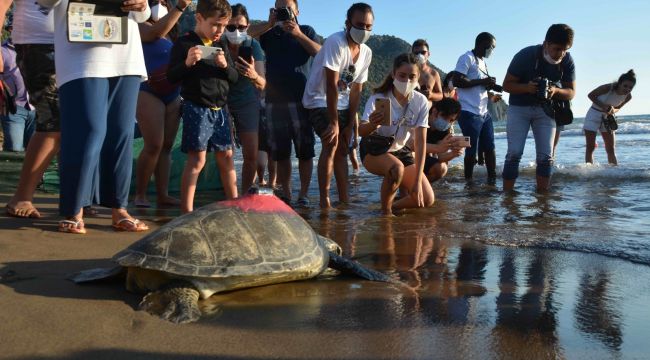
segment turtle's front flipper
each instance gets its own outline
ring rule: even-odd
[[[198,305],[199,296],[199,292],[191,283],[184,281],[174,281],[162,289],[150,293],[145,296],[140,304],[140,309],[148,312],[153,315],[157,315],[163,319],[176,323],[187,323],[197,321],[201,316],[201,312]]]
[[[112,268],[100,268],[85,270],[74,274],[68,277],[68,279],[76,283],[80,283],[91,282],[101,280],[108,279],[121,276],[125,273],[125,269],[121,266],[117,266]]]
[[[355,275],[368,280],[386,282],[392,282],[392,280],[386,275],[371,269],[366,268],[357,262],[343,257],[333,253],[334,252],[329,252],[329,256],[330,258],[328,266],[343,273]]]

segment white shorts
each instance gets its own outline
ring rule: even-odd
[[[593,108],[590,108],[587,113],[585,117],[583,128],[585,130],[595,132],[608,132],[604,125],[603,120],[604,113],[598,111]]]

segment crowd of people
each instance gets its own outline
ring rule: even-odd
[[[507,127],[507,152],[502,174],[504,190],[513,190],[528,131],[532,128],[537,154],[537,190],[548,191],[559,133],[572,116],[568,103],[576,94],[575,64],[568,50],[573,46],[574,29],[564,24],[551,25],[542,44],[524,48],[513,57],[501,87],[489,73],[486,61],[496,47],[496,37],[488,32],[479,33],[472,49],[459,56],[455,69],[441,79],[441,74],[429,63],[430,51],[428,41],[417,39],[409,52],[397,56],[390,71],[362,105],[362,93],[373,58],[368,44],[376,17],[370,4],[354,3],[345,13],[345,29],[330,35],[321,44],[313,27],[297,22],[300,12],[297,0],[276,0],[267,20],[252,26],[245,6],[221,0],[199,0],[195,8],[196,27],[181,35],[177,24],[192,1],[130,0],[89,15],[80,10],[78,16],[95,16],[101,30],[98,39],[76,32],[68,0],[14,0],[12,41],[2,46],[3,91],[9,87],[16,100],[3,102],[4,151],[26,151],[18,189],[5,208],[10,216],[40,218],[40,214],[31,201],[39,181],[54,156],[59,155],[61,232],[85,234],[83,218],[95,204],[112,208],[112,226],[118,231],[147,231],[149,226],[127,213],[132,167],[134,130],[143,136],[144,146],[136,162],[134,206],[151,207],[146,190],[153,174],[156,182],[156,205],[180,207],[183,213],[193,212],[198,176],[213,152],[227,199],[232,199],[258,185],[277,186],[276,194],[292,206],[310,206],[308,195],[316,152],[316,135],[321,139],[316,171],[321,209],[332,207],[330,183],[334,176],[339,203],[348,203],[348,159],[358,171],[357,147],[361,163],[368,172],[383,178],[380,191],[382,213],[390,215],[396,210],[433,206],[435,198],[432,183],[446,176],[449,161],[464,156],[464,177],[471,182],[476,164],[486,165],[488,184],[496,184],[497,175],[493,120],[488,111],[488,102],[499,102],[503,91],[510,93]],[[586,161],[592,163],[596,132],[601,131],[610,163],[617,164],[614,148],[616,124],[614,114],[629,101],[637,78],[631,70],[614,83],[602,85],[588,94],[593,103],[585,119]],[[181,123],[181,149],[186,155],[178,200],[169,194],[171,151]],[[300,187],[296,202],[292,193],[292,150],[298,161]],[[241,145],[243,164],[238,176],[234,163],[235,142]],[[1,23],[13,0],[0,0]],[[463,135],[453,134],[456,121]],[[268,162],[269,180],[263,177]]]

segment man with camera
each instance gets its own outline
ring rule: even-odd
[[[572,46],[574,34],[573,29],[565,24],[554,24],[548,30],[543,44],[526,47],[516,54],[510,64],[503,85],[504,90],[510,93],[510,105],[508,109],[507,134],[508,148],[503,171],[504,192],[513,190],[518,174],[518,168],[529,130],[532,128],[535,141],[537,166],[536,170],[537,192],[543,192],[549,189],[553,163],[553,146],[559,113],[553,109],[551,101],[567,101],[573,99],[575,92],[575,66],[571,55],[567,52]]]
[[[485,160],[488,176],[488,183],[493,185],[496,181],[496,160],[494,138],[493,121],[489,114],[487,105],[491,96],[493,101],[498,101],[499,96],[487,91],[501,92],[502,88],[496,84],[496,79],[490,76],[484,59],[489,57],[496,46],[496,39],[491,33],[483,32],[476,37],[474,49],[460,56],[457,62],[453,83],[457,88],[458,99],[461,104],[462,110],[458,122],[463,134],[471,138],[471,147],[466,149],[464,160],[464,174],[467,181],[471,180],[473,175],[473,169],[477,162],[477,152],[484,153]]]
[[[320,49],[315,30],[307,25],[299,25],[297,19],[299,12],[297,0],[276,0],[274,8],[270,9],[269,20],[264,23],[250,26],[248,34],[259,39],[266,56],[266,119],[268,131],[267,136],[272,149],[270,153],[272,160],[277,161],[277,172],[278,182],[282,188],[284,201],[291,201],[291,143],[293,142],[296,156],[299,161],[299,170],[301,186],[297,205],[308,206],[307,194],[312,175],[315,139],[312,126],[309,122],[308,115],[301,102],[307,78],[300,70]]]

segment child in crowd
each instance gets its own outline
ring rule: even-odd
[[[196,9],[197,22],[194,30],[179,38],[172,49],[167,77],[172,83],[181,82],[181,94],[184,100],[183,109],[183,132],[181,150],[188,154],[181,182],[181,209],[184,214],[193,211],[193,201],[198,177],[205,164],[207,151],[214,151],[226,198],[231,199],[237,197],[236,175],[234,167],[232,133],[228,115],[224,109],[230,87],[238,81],[238,73],[234,66],[227,47],[220,39],[231,16],[231,6],[224,0],[199,0]],[[200,46],[211,47],[218,47],[213,56],[205,56]]]
[[[429,128],[427,132],[427,157],[425,158],[424,173],[428,180],[432,182],[440,179],[446,175],[448,168],[448,162],[464,154],[464,148],[458,138],[453,137],[453,125],[457,119],[461,111],[461,105],[456,99],[446,97],[434,104],[429,114]]]

